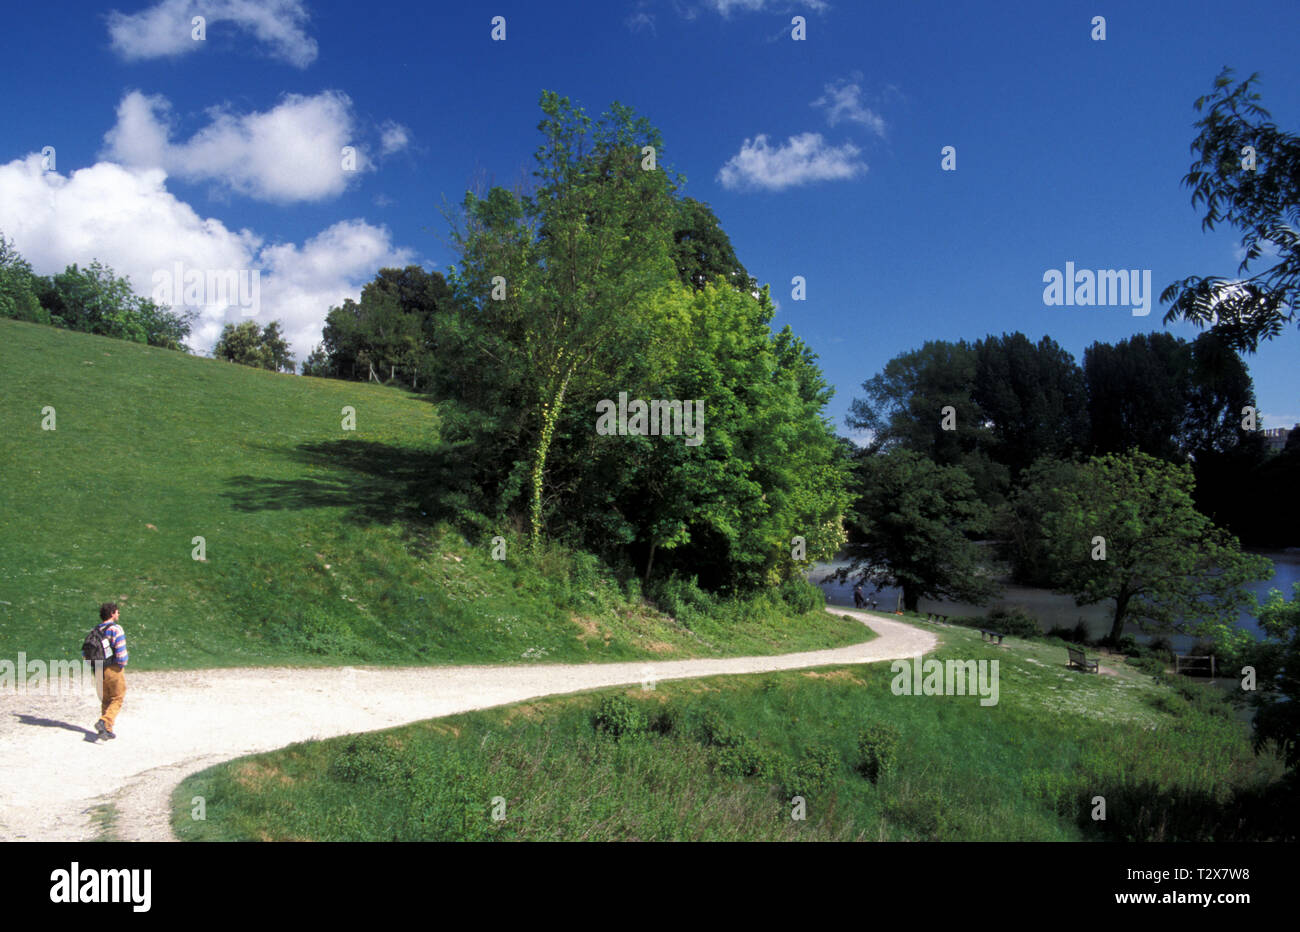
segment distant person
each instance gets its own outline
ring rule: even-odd
[[[863,592],[863,588],[861,584],[858,584],[853,591],[853,595],[855,608],[860,609],[864,608],[866,601]]]
[[[114,725],[123,703],[126,689],[124,670],[129,658],[123,629],[119,623],[119,611],[116,603],[106,602],[100,606],[100,623],[95,629],[107,643],[108,656],[104,661],[94,661],[96,692],[101,701],[101,717],[94,725],[100,738],[115,739]]]

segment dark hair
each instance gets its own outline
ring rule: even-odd
[[[100,613],[101,621],[105,621],[111,618],[114,613],[118,611],[117,603],[109,602],[104,602],[99,609]]]

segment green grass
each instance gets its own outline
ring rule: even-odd
[[[74,657],[103,600],[119,602],[134,670],[281,664],[395,664],[612,660],[783,652],[849,644],[868,638],[862,626],[815,612],[796,617],[774,598],[724,606],[720,615],[687,627],[645,605],[587,556],[556,548],[528,557],[510,545],[506,561],[491,560],[488,541],[473,545],[447,525],[456,505],[447,494],[455,465],[439,435],[438,408],[419,396],[386,387],[278,374],[110,339],[0,319],[0,461],[6,463],[0,501],[0,656]],[[356,431],[342,430],[343,406],[355,408]],[[57,430],[40,429],[44,407],[54,408]],[[194,537],[205,538],[206,561],[193,560]]]
[[[1280,837],[1282,763],[1271,750],[1256,758],[1245,727],[1218,698],[1188,701],[1207,687],[1182,683],[1175,687],[1103,657],[1116,676],[1066,672],[1064,647],[1009,637],[1002,648],[981,644],[978,632],[940,628],[943,643],[935,658],[999,660],[999,704],[983,708],[974,696],[894,696],[889,663],[660,683],[655,690],[620,689],[557,697],[361,735],[301,744],[217,766],[186,779],[174,794],[175,830],[187,840],[1213,840]],[[899,733],[896,762],[872,781],[861,773],[860,734],[880,723]],[[791,820],[791,793],[805,792],[806,820]],[[190,821],[190,799],[206,797],[207,821]],[[1106,821],[1090,818],[1095,795],[1107,800]],[[504,821],[492,820],[493,798],[504,800]],[[632,730],[615,738],[611,726]]]

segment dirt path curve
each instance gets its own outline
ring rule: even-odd
[[[835,608],[832,613],[853,615],[880,635],[861,645],[776,656],[568,665],[310,669],[250,668],[201,671],[128,673],[128,692],[115,741],[89,742],[98,707],[92,687],[77,695],[38,695],[0,691],[0,840],[78,841],[92,839],[97,832],[90,813],[96,805],[112,801],[118,808],[117,836],[128,841],[175,841],[169,818],[171,792],[185,776],[220,762],[298,742],[372,730],[539,697],[644,681],[750,673],[908,658],[934,649],[935,635],[884,616]]]

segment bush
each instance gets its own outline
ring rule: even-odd
[[[734,743],[720,748],[717,755],[717,768],[720,772],[734,776],[767,778],[780,771],[781,767],[778,759],[766,753],[753,741],[746,737],[742,737]]]
[[[798,796],[808,797],[817,795],[829,785],[840,762],[838,754],[830,746],[818,743],[805,748],[802,757],[791,766],[788,762],[783,766],[784,773],[782,777],[783,789],[787,797]]]
[[[821,611],[826,604],[825,595],[821,589],[802,578],[794,578],[783,582],[778,591],[779,598],[793,611],[802,614],[810,612]]]
[[[874,784],[881,776],[894,771],[897,757],[897,749],[901,736],[899,732],[891,726],[878,723],[872,725],[861,733],[858,746],[862,759],[859,764],[859,772]]]
[[[655,606],[685,626],[690,628],[696,618],[707,615],[713,607],[714,599],[706,592],[699,588],[696,577],[686,580],[675,575],[670,577],[653,582],[648,593]]]
[[[1228,719],[1234,717],[1234,710],[1228,698],[1214,687],[1188,681],[1180,677],[1174,677],[1172,683],[1173,687],[1178,694],[1200,713],[1211,716]]]
[[[637,704],[621,694],[603,697],[593,720],[595,731],[607,734],[618,740],[628,737],[634,737],[644,734],[648,727],[647,719]]]
[[[699,736],[702,743],[708,746],[721,747],[732,747],[744,740],[744,736],[734,731],[728,723],[715,713],[711,712],[705,714],[700,723]]]
[[[997,608],[988,613],[981,626],[1003,634],[1029,639],[1041,638],[1043,633],[1036,619],[1018,605],[1007,608]]]
[[[349,783],[392,783],[406,778],[409,774],[398,753],[388,742],[376,735],[360,735],[350,740],[341,753],[331,763],[331,774],[335,779]]]
[[[1172,643],[1168,637],[1160,636],[1151,640],[1147,646],[1147,650],[1149,655],[1158,657],[1172,664],[1175,654]]]
[[[1146,673],[1159,677],[1164,674],[1166,665],[1164,661],[1156,657],[1148,656],[1128,656],[1125,662],[1130,665],[1134,666]]]
[[[1159,711],[1164,712],[1176,717],[1180,717],[1186,714],[1191,708],[1190,704],[1180,696],[1161,691],[1147,697],[1147,701],[1151,706]]]

